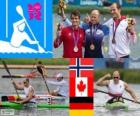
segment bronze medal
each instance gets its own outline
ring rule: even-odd
[[[94,50],[95,48],[94,44],[91,44],[90,47],[91,50]]]
[[[74,48],[74,52],[78,52],[78,47],[76,45]]]

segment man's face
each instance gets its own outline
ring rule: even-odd
[[[90,17],[89,16],[85,16],[84,18],[84,22],[88,24],[90,21]]]
[[[95,13],[96,12],[91,12],[90,19],[90,20],[92,24],[96,24],[99,23],[99,14]]]
[[[29,82],[27,81],[23,81],[24,86],[27,87],[29,86]]]
[[[72,26],[76,27],[79,26],[80,22],[80,20],[79,16],[72,15],[71,18]]]
[[[113,4],[113,6],[112,4],[110,8],[111,12],[113,18],[117,18],[120,13],[120,9],[117,8],[116,4]]]
[[[118,83],[120,79],[120,75],[118,71],[115,71],[113,74],[113,80],[115,81],[113,82],[117,84]]]

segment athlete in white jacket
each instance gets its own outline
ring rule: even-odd
[[[51,95],[58,96],[62,96],[67,97],[69,92],[68,89],[68,82],[64,80],[63,75],[62,73],[58,73],[58,75],[57,73],[55,77],[57,81],[46,81],[49,83],[58,87],[53,91],[52,90]]]
[[[104,25],[108,26],[109,28],[109,57],[112,58],[128,58],[130,54],[130,47],[129,49],[130,43],[135,43],[137,38],[134,29],[135,22],[134,19],[131,19],[131,21],[128,21],[128,17],[127,19],[126,17],[121,15],[121,6],[117,3],[113,3],[110,7],[111,12],[112,16],[112,18],[107,21]]]

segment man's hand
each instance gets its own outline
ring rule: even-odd
[[[133,100],[135,101],[133,102],[138,103],[139,102],[137,98]]]
[[[23,104],[23,102],[21,101],[16,101],[15,103],[19,104]]]
[[[126,32],[133,33],[134,33],[134,27],[136,24],[136,22],[134,18],[129,18],[127,19],[128,25],[128,26],[126,30],[128,31]]]
[[[57,37],[58,39],[61,35],[61,31],[57,31]]]
[[[110,81],[105,79],[112,77],[111,76],[111,75],[112,74],[108,73],[102,77],[98,80],[97,81],[95,84],[98,86],[107,86],[109,82]]]
[[[109,73],[104,76],[106,78],[110,78],[111,76],[111,74]]]

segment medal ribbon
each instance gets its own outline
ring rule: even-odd
[[[119,22],[116,26],[114,21],[113,23],[113,29],[112,27],[113,31],[113,37],[112,42],[113,44],[113,40],[116,44],[115,39],[116,31],[121,21],[119,21]],[[114,30],[114,28],[115,28],[115,29]]]
[[[80,31],[78,27],[78,34],[76,31],[77,35],[76,33],[75,35],[74,28],[72,34],[74,42],[74,47],[77,46],[78,48],[77,44],[78,46],[78,42],[80,37]]]
[[[92,37],[91,40],[91,44],[93,44],[93,39],[95,38],[96,34],[97,31],[100,25],[98,23],[96,27],[96,24],[94,28],[93,27],[92,25],[90,29],[91,37]],[[94,29],[94,31],[92,30]]]

